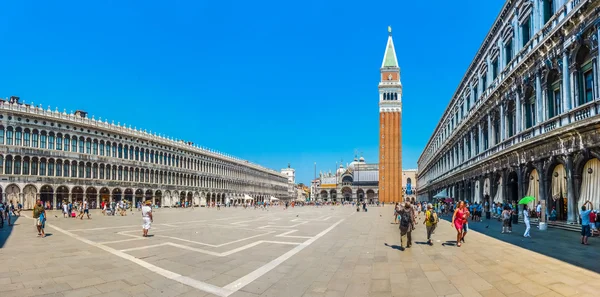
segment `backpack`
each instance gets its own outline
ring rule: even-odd
[[[410,216],[410,212],[405,210],[402,210],[400,213],[401,218],[400,221],[400,226],[403,227],[407,227],[409,226],[411,221]]]
[[[437,214],[434,210],[430,211],[429,218],[429,222],[433,224],[437,223]]]

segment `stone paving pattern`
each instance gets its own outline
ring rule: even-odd
[[[500,234],[500,225],[496,221],[473,223],[462,248],[454,247],[455,232],[447,221],[441,221],[434,236],[435,246],[425,246],[425,227],[420,223],[413,234],[414,245],[410,249],[400,250],[398,225],[391,224],[393,209],[372,207],[367,213],[355,213],[352,207],[319,208],[293,208],[285,212],[279,208],[266,212],[258,210],[226,209],[219,211],[212,209],[175,209],[159,210],[155,216],[163,222],[247,216],[253,218],[260,216],[303,215],[312,211],[327,214],[348,216],[341,224],[306,248],[269,272],[230,296],[316,297],[353,296],[361,297],[414,296],[600,296],[600,240],[590,240],[591,246],[581,246],[577,233],[559,230],[539,231],[534,228],[531,240],[521,237],[523,225],[516,225],[512,234]],[[21,217],[13,229],[0,228],[0,296],[214,296],[151,272],[135,264],[56,231],[49,227],[45,230],[51,235],[44,239],[36,238],[32,219]],[[232,258],[235,269],[219,270],[217,266],[201,268],[194,272],[198,278],[205,274],[211,274],[211,284],[224,285],[248,272],[247,266],[268,256],[271,246],[267,245],[259,249],[251,250],[243,257]],[[94,211],[91,221],[56,218],[51,214],[49,222],[71,229],[140,224],[139,213],[125,217],[103,217]],[[206,256],[164,246],[164,252],[181,259],[182,263],[193,261],[195,257]],[[283,253],[280,246],[273,246],[272,253]]]

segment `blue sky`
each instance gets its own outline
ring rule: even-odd
[[[0,70],[0,97],[16,95],[26,101],[67,110],[83,109],[93,115],[190,141],[246,159],[274,169],[285,168],[289,162],[296,169],[298,181],[308,183],[313,176],[313,164],[317,161],[317,171],[334,169],[336,161],[350,162],[355,151],[362,152],[367,161],[376,161],[378,142],[378,90],[379,71],[387,39],[387,26],[391,25],[402,74],[403,92],[403,168],[416,168],[416,162],[464,73],[504,3],[503,0],[425,1],[80,1],[3,1],[0,5]]]

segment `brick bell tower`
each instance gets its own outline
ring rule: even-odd
[[[402,135],[401,129],[402,109],[402,85],[400,81],[400,71],[393,43],[391,27],[388,27],[389,35],[382,64],[380,71],[381,75],[379,86],[379,117],[380,121],[379,150],[379,202],[402,202],[402,143],[401,139]]]

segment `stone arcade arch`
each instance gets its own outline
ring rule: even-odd
[[[144,201],[144,191],[141,189],[137,189],[135,192],[135,198],[133,207],[137,207],[138,203],[143,203]]]
[[[164,200],[163,202],[162,192],[160,190],[156,190],[154,195],[155,197],[156,205],[157,203],[158,207],[168,206],[169,205],[163,204]]]
[[[103,202],[107,203],[111,202],[110,192],[108,188],[104,187],[100,189],[99,195],[100,201],[105,201]]]
[[[556,164],[552,170],[552,174],[547,177],[550,179],[550,194],[548,202],[548,209],[551,210],[555,208],[557,212],[557,219],[563,221],[567,220],[568,212],[567,192],[566,173],[564,165],[559,163],[560,164]]]
[[[352,192],[351,188],[347,187],[343,187],[341,191],[342,191],[342,195],[344,199],[344,201],[348,202],[352,200]]]
[[[25,186],[23,190],[23,206],[25,209],[29,209],[33,208],[35,202],[37,197],[37,188],[33,185],[30,184]],[[7,199],[15,201],[19,201],[19,195],[20,191],[18,186],[13,184],[6,187],[6,191]]]
[[[88,187],[86,190],[86,199],[88,202],[88,207],[91,209],[97,208],[99,205],[99,196],[98,196],[96,188],[92,187]]]
[[[123,198],[122,192],[120,188],[114,188],[112,192],[112,197],[113,201],[118,202],[122,200]]]
[[[73,186],[71,193],[72,191],[72,196],[73,202],[82,203],[84,198],[84,191],[82,187],[78,186],[74,187]]]
[[[43,185],[40,189],[40,200],[42,201],[42,205],[48,209],[49,209],[53,209],[56,204],[56,202],[54,196],[54,188],[49,185]],[[48,204],[50,207],[48,208]]]
[[[580,173],[581,179],[581,187],[580,194],[577,205],[578,210],[585,205],[589,209],[600,209],[600,160],[597,158],[590,158],[581,169]]]

